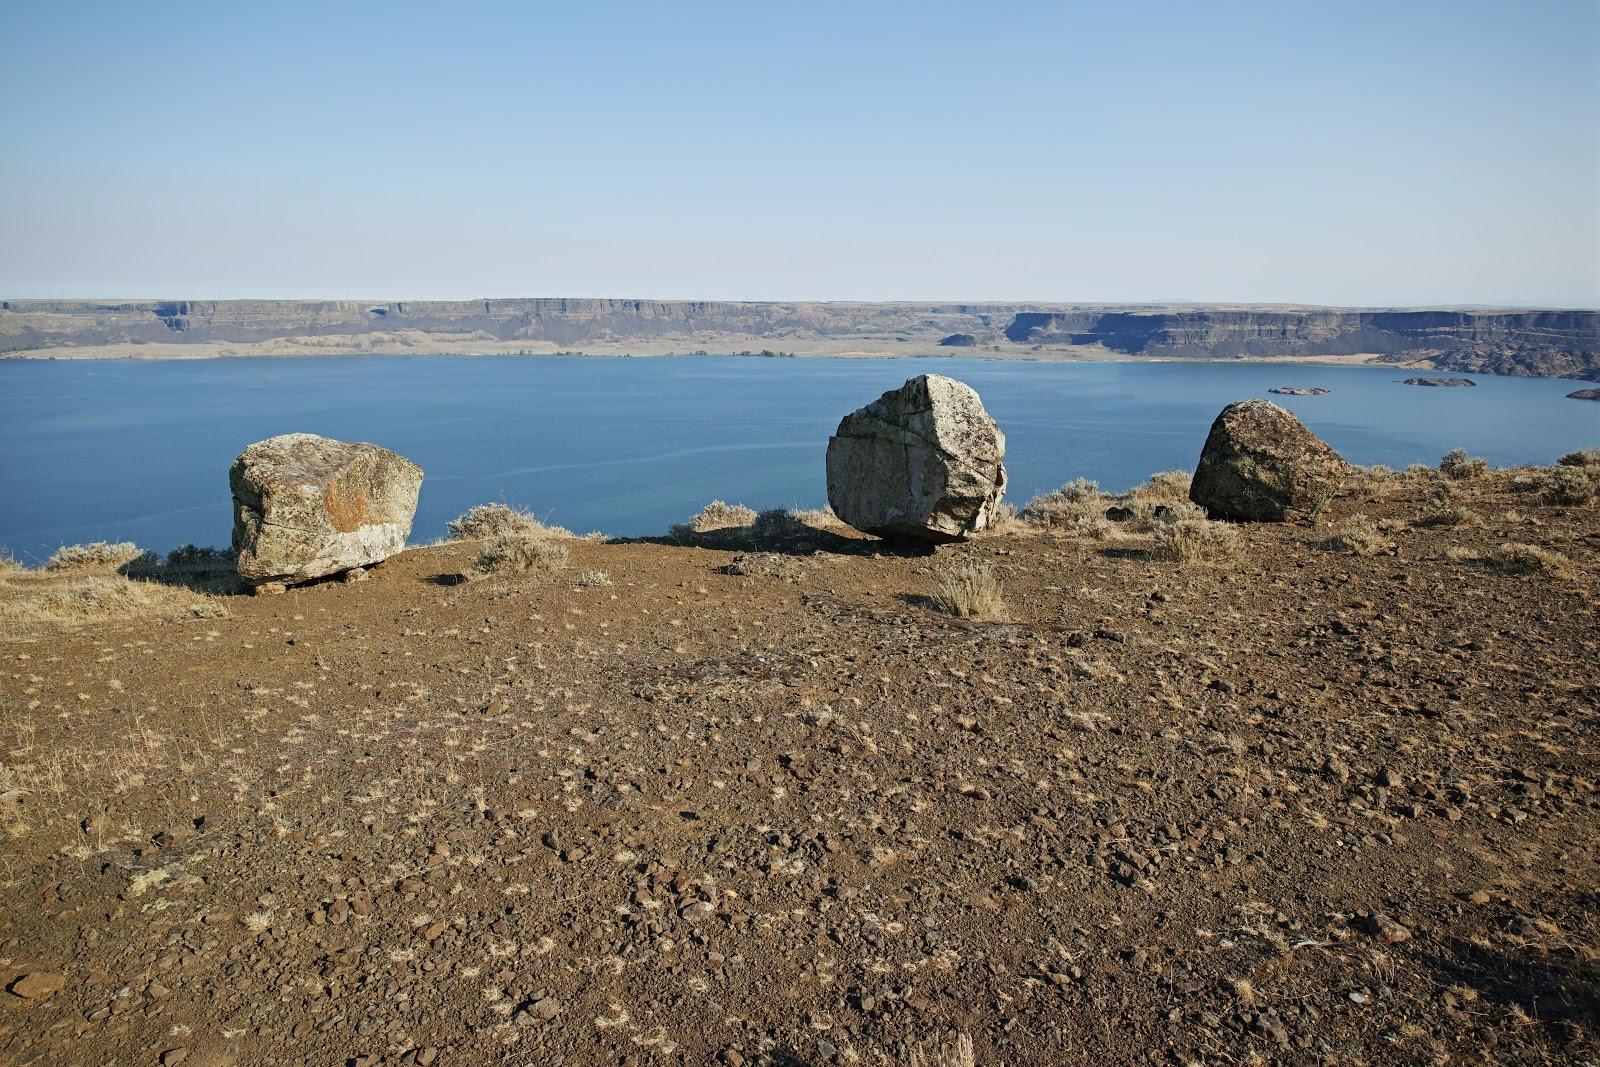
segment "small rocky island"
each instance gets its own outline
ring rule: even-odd
[[[1600,387],[1594,387],[1576,390],[1568,394],[1566,394],[1567,398],[1583,400],[1600,401]]]
[[[941,347],[975,347],[978,343],[977,337],[969,333],[956,333],[944,337],[938,342]]]
[[[1416,376],[1402,380],[1401,384],[1417,386],[1454,388],[1465,387],[1475,387],[1477,383],[1471,379],[1455,377],[1432,377]]]
[[[1324,387],[1274,387],[1267,390],[1270,394],[1292,396],[1320,396],[1330,394],[1332,390]]]

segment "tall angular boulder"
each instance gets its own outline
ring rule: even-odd
[[[859,530],[887,538],[909,538],[935,543],[956,542],[991,525],[1005,486],[1004,436],[971,386],[941,375],[922,375],[845,417],[829,442],[826,460],[829,503],[840,519]]]
[[[1326,442],[1306,428],[1294,414],[1266,400],[1256,399],[1229,404],[1217,417],[1208,434],[1190,487],[1190,499],[1216,518],[1264,522],[1294,521],[1314,516],[1340,489],[1348,472],[1348,464]]]
[[[252,444],[236,460],[228,473],[234,506],[233,541],[241,577],[255,585],[293,584],[378,563],[404,548],[416,509],[423,472],[419,466],[393,452],[371,444],[346,442],[309,434],[286,434]]]

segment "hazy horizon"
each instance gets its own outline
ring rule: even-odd
[[[75,4],[15,6],[0,40],[0,82],[12,104],[0,177],[0,291],[15,299],[467,299],[553,296],[675,300],[1597,308],[1600,299],[1600,6],[1586,1],[1480,2],[1326,7],[1014,4],[999,11],[954,4],[812,5],[798,11],[701,4],[540,9],[492,2],[439,10],[409,3],[228,9],[181,3],[151,9]]]
[[[1383,304],[1349,305],[1301,303],[1282,301],[1256,301],[1163,299],[1103,301],[1063,299],[1021,300],[1003,298],[935,297],[886,298],[879,300],[847,298],[808,299],[804,298],[661,297],[633,294],[604,295],[563,293],[533,294],[482,294],[464,297],[438,297],[429,295],[275,296],[214,296],[201,294],[105,295],[67,293],[63,295],[21,295],[0,293],[0,300],[23,302],[78,302],[111,304],[183,301],[195,303],[245,301],[296,303],[347,303],[360,304],[540,300],[607,300],[627,302],[680,303],[932,305],[983,305],[1115,307],[1175,307],[1302,308],[1347,311],[1407,310],[1412,311],[1504,310],[1513,311],[1600,311],[1600,304],[1544,304],[1487,301],[1428,304]]]

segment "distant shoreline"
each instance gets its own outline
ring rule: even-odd
[[[397,349],[313,348],[274,341],[257,344],[212,346],[189,344],[121,344],[43,348],[0,353],[0,361],[105,361],[154,362],[268,358],[315,359],[413,356],[475,358],[532,356],[574,358],[688,358],[708,356],[762,360],[830,358],[854,359],[977,359],[1001,362],[1274,363],[1324,365],[1381,365],[1404,369],[1433,369],[1428,359],[1398,361],[1381,359],[1382,354],[1318,355],[1292,354],[1206,357],[1185,355],[1150,356],[1121,353],[1098,347],[1049,348],[1038,351],[997,351],[969,348],[907,351],[884,348],[866,349],[858,347],[801,351],[719,351],[702,348],[640,351],[595,345],[581,350],[562,349],[552,345],[422,345]]]

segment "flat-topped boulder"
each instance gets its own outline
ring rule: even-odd
[[[256,586],[293,584],[373,565],[403,550],[410,532],[424,473],[419,465],[378,446],[298,433],[278,436],[250,445],[236,460],[228,473],[234,506],[233,544],[241,577]]]
[[[1228,404],[1215,420],[1206,439],[1190,488],[1190,499],[1216,518],[1250,521],[1290,521],[1312,517],[1338,492],[1348,472],[1348,464],[1326,442],[1306,428],[1292,413],[1270,402],[1257,399]]]
[[[1005,486],[1005,438],[971,386],[941,375],[921,375],[844,418],[829,443],[826,460],[829,503],[840,519],[858,530],[887,538],[908,538],[934,543],[956,542],[991,525]]]

